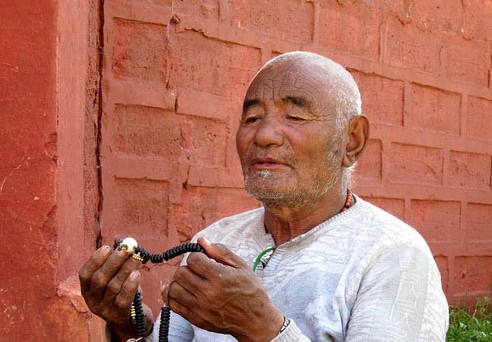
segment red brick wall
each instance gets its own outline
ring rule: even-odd
[[[133,235],[147,248],[158,251],[189,239],[196,231],[219,218],[259,205],[243,193],[241,173],[234,142],[243,93],[256,70],[271,57],[290,50],[309,50],[329,56],[349,69],[361,87],[364,111],[372,123],[370,143],[356,173],[355,192],[415,226],[429,241],[443,276],[443,285],[451,303],[466,305],[482,294],[492,294],[492,201],[491,184],[492,152],[492,4],[491,0],[458,1],[392,0],[370,1],[342,0],[229,1],[221,0],[130,0],[16,1],[0,0],[0,208],[0,233],[7,246],[0,253],[0,287],[0,335],[11,340],[101,340],[101,325],[82,305],[77,287],[77,269],[94,249],[99,238],[110,243],[115,235]],[[170,279],[173,264],[145,271],[145,298],[157,311],[160,279]]]
[[[355,188],[357,193],[415,226],[429,242],[442,273],[444,288],[451,303],[467,303],[478,295],[491,292],[492,270],[492,198],[491,186],[492,150],[492,100],[491,81],[492,1],[415,1],[200,1],[171,1],[135,2],[106,0],[104,13],[103,126],[101,155],[104,205],[102,212],[102,234],[107,243],[116,235],[134,235],[149,249],[161,250],[188,239],[201,228],[219,218],[258,205],[244,194],[234,140],[242,98],[250,79],[263,63],[279,53],[297,49],[314,51],[335,59],[351,71],[361,88],[364,111],[372,123],[370,144],[357,170]],[[165,266],[146,275],[147,300],[152,301],[158,293],[159,279],[169,278],[173,267]]]
[[[89,315],[78,290],[77,270],[94,248],[96,235],[97,177],[95,158],[96,140],[94,129],[97,122],[97,49],[93,38],[97,36],[97,5],[96,1],[78,0],[58,2],[50,0],[0,0],[0,235],[2,244],[0,258],[0,341],[102,341],[102,323]]]
[[[3,244],[0,254],[0,269],[2,274],[0,284],[0,335],[20,338],[17,328],[27,321],[39,321],[38,309],[49,308],[53,302],[49,300],[56,292],[56,263],[51,262],[56,258],[56,250],[52,248],[52,237],[56,232],[56,197],[55,193],[56,151],[56,118],[53,110],[55,105],[54,88],[54,43],[55,36],[53,7],[45,2],[31,4],[26,1],[20,1],[14,6],[12,2],[2,1],[1,5],[3,16],[0,22],[0,145],[0,232]],[[47,314],[45,324],[50,325],[53,315]],[[27,327],[26,331],[34,331],[34,327]],[[30,264],[31,260],[35,262],[35,268]],[[44,287],[37,287],[41,283],[45,283]]]
[[[380,19],[370,23],[379,28],[378,54],[369,61],[354,60],[352,51],[345,64],[353,73],[361,88],[364,110],[373,122],[371,144],[358,169],[356,190],[364,197],[390,211],[416,227],[429,242],[442,273],[444,290],[452,304],[470,304],[479,295],[492,293],[492,194],[491,190],[492,148],[492,127],[489,121],[492,117],[491,63],[492,57],[492,5],[491,1],[465,2],[432,2],[417,1],[408,7],[393,4],[393,9],[382,5],[377,8],[345,3],[337,9],[343,13],[353,6],[372,13]]]

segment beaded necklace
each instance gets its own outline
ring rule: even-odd
[[[265,268],[268,263],[268,262],[274,253],[277,247],[275,246],[270,246],[258,254],[258,256],[254,259],[252,267],[254,272],[256,270],[260,263],[261,263],[263,268]],[[337,213],[341,213],[345,211],[350,208],[353,202],[353,194],[351,190],[347,188],[347,193],[345,201],[343,206],[339,212]]]

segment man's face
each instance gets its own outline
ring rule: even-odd
[[[342,171],[341,134],[337,131],[335,122],[336,116],[333,95],[328,93],[325,82],[313,68],[287,62],[266,68],[253,81],[246,94],[240,126],[237,133],[236,142],[244,174],[246,190],[266,206],[275,207],[283,206],[294,207],[302,205],[322,197],[336,184],[341,181]]]

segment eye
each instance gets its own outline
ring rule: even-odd
[[[311,118],[310,114],[308,113],[303,109],[298,108],[294,106],[286,110],[285,114],[285,118],[289,121],[294,122],[304,122],[310,120]]]
[[[242,113],[241,122],[243,124],[251,124],[256,122],[262,119],[265,114],[263,109],[261,106],[255,105],[254,106],[250,106]]]
[[[287,118],[292,121],[304,121],[307,119],[303,117],[298,115],[288,115]]]
[[[249,115],[245,117],[244,116],[241,120],[241,123],[246,124],[254,123],[255,122],[259,120],[261,118],[257,115]]]

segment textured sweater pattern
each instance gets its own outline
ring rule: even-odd
[[[260,267],[256,273],[273,302],[292,322],[286,331],[273,340],[274,342],[303,341],[399,341],[403,342],[420,341],[444,341],[448,323],[448,306],[441,287],[440,275],[432,255],[425,241],[417,231],[392,215],[357,197],[356,202],[350,209],[331,218],[305,233],[277,247],[264,268]],[[274,244],[273,237],[264,230],[264,208],[259,208],[218,221],[199,233],[195,238],[202,236],[215,243],[222,243],[251,264],[262,251]],[[193,326],[180,316],[172,314],[169,340],[175,342],[236,341],[233,337],[209,332]],[[147,341],[157,341],[158,323],[153,334]]]

